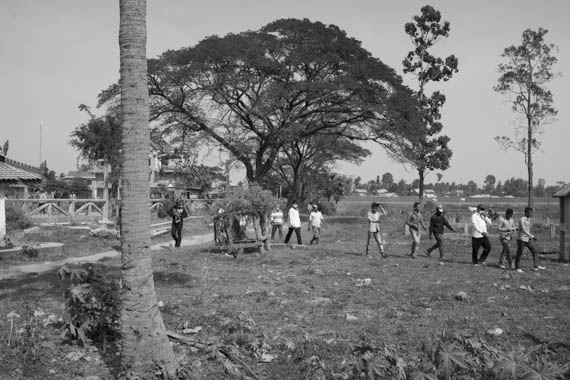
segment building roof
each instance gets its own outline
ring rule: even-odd
[[[570,183],[569,183],[565,185],[554,194],[553,197],[566,197],[570,195]]]
[[[0,160],[0,183],[16,183],[20,181],[25,183],[27,182],[38,183],[42,181],[42,176],[34,172],[25,169],[19,168],[3,160]]]

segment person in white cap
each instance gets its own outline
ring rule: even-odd
[[[433,236],[437,242],[433,246],[425,250],[426,255],[430,256],[432,251],[439,248],[440,258],[441,261],[444,257],[445,253],[443,240],[444,228],[445,226],[452,232],[455,230],[451,226],[447,220],[444,215],[444,210],[442,205],[438,205],[434,214],[430,217],[429,236],[429,240]]]

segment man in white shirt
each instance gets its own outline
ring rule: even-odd
[[[380,254],[382,258],[387,258],[386,254],[384,250],[384,246],[383,241],[380,234],[380,216],[386,215],[386,212],[380,203],[373,202],[371,206],[371,211],[367,213],[368,225],[368,232],[366,248],[366,255],[370,257],[370,242],[372,237],[376,241]]]
[[[310,242],[311,246],[314,243],[319,244],[320,233],[321,225],[327,225],[322,214],[318,209],[318,205],[315,203],[309,217],[309,223],[308,230],[313,232],[313,237]]]
[[[287,244],[294,230],[297,237],[298,244],[302,246],[301,229],[301,223],[299,215],[298,206],[297,202],[293,200],[291,207],[288,212],[288,221],[289,225],[288,230],[284,243]]]
[[[532,223],[531,220],[533,213],[533,209],[530,207],[526,207],[524,211],[524,216],[519,219],[519,233],[517,241],[517,250],[515,258],[515,268],[517,272],[522,273],[523,271],[520,267],[520,261],[524,247],[527,247],[531,251],[534,267],[534,271],[543,270],[546,268],[541,266],[539,260],[539,256],[537,251],[533,244],[537,239],[531,232],[531,227]]]
[[[472,237],[472,263],[475,265],[486,265],[486,260],[492,248],[488,237],[487,226],[490,226],[492,222],[486,215],[485,207],[480,204],[477,208],[476,212],[472,214],[471,220],[473,228]],[[483,247],[483,251],[480,257],[478,259],[478,252],[481,247]]]

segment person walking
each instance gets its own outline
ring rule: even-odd
[[[310,242],[311,246],[314,243],[318,245],[320,236],[321,225],[324,225],[326,228],[326,223],[324,217],[318,208],[318,206],[315,202],[313,205],[313,211],[310,212],[309,219],[308,230],[313,232],[313,237]]]
[[[513,215],[513,209],[508,208],[505,213],[505,217],[499,217],[498,225],[499,235],[499,239],[502,246],[502,251],[499,260],[498,264],[501,269],[508,269],[504,264],[503,258],[506,257],[509,269],[514,269],[511,253],[510,244],[512,237],[513,232],[516,231],[515,223],[512,217]]]
[[[289,241],[294,230],[296,235],[298,244],[302,246],[301,227],[301,223],[299,215],[298,206],[297,202],[293,200],[291,207],[288,212],[288,222],[289,226],[287,235],[286,235],[284,243],[288,244]]]
[[[181,245],[183,224],[183,219],[187,217],[188,214],[182,200],[179,200],[167,211],[168,215],[172,217],[171,235],[175,242],[175,247],[179,249]]]
[[[475,211],[471,217],[471,221],[473,229],[472,234],[472,263],[476,266],[480,264],[483,265],[487,265],[486,260],[492,248],[489,237],[488,236],[487,227],[491,225],[492,221],[487,215],[484,205],[478,204],[476,212]],[[481,247],[483,247],[483,251],[480,257],[478,257],[478,253]]]
[[[527,206],[524,211],[524,216],[519,219],[519,232],[517,240],[517,250],[515,258],[515,268],[518,273],[523,273],[523,271],[520,267],[520,260],[525,247],[529,249],[532,255],[534,270],[535,271],[547,269],[545,267],[540,265],[540,259],[537,251],[533,243],[533,241],[539,240],[531,232],[532,221],[531,219],[533,215],[533,208]]]
[[[370,257],[370,242],[372,237],[376,241],[380,254],[382,258],[386,258],[383,241],[380,234],[380,225],[379,227],[380,216],[386,215],[386,211],[384,209],[381,204],[374,202],[371,205],[371,211],[367,213],[368,225],[368,231],[366,249],[366,255]]]
[[[418,201],[413,204],[413,210],[410,214],[405,224],[409,227],[409,230],[412,237],[411,255],[412,259],[417,257],[417,253],[419,246],[421,237],[420,226],[424,231],[428,231],[427,230],[424,223],[423,217],[419,210],[420,204]]]
[[[429,240],[433,236],[435,239],[435,244],[429,248],[424,251],[427,256],[431,256],[431,252],[438,248],[440,256],[439,257],[440,261],[444,258],[445,254],[445,249],[443,239],[444,232],[444,228],[447,227],[450,231],[454,232],[454,230],[447,220],[444,215],[444,210],[442,205],[438,205],[434,214],[430,217],[429,236]]]
[[[271,212],[270,221],[272,226],[271,239],[274,240],[275,236],[275,234],[278,230],[279,234],[279,240],[281,241],[283,238],[283,229],[284,217],[283,213],[280,209],[278,205],[272,213]]]

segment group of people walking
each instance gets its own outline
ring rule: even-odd
[[[513,218],[514,211],[510,207],[506,210],[504,216],[498,216],[498,224],[499,240],[502,249],[498,262],[500,269],[512,269],[520,273],[524,272],[520,266],[521,257],[525,249],[529,250],[532,256],[534,271],[546,269],[540,263],[540,258],[534,243],[537,239],[531,230],[533,211],[532,207],[525,207],[524,216],[520,218],[517,226]],[[432,252],[438,251],[440,260],[444,260],[445,254],[444,230],[455,231],[447,219],[442,205],[438,205],[430,218],[428,227],[424,222],[419,202],[415,202],[411,211],[405,223],[408,227],[412,239],[411,258],[417,258],[420,247],[422,231],[428,233],[429,239],[434,239],[436,243],[424,250],[425,256],[431,256]],[[491,208],[487,211],[483,205],[478,205],[471,217],[472,233],[471,231],[472,262],[473,266],[486,266],[492,246],[488,230],[496,216]],[[380,203],[373,202],[370,210],[367,214],[367,229],[366,255],[371,256],[371,245],[375,243],[379,254],[383,258],[387,257],[380,229],[381,217],[387,215],[386,211]],[[308,230],[314,234],[309,244],[319,244],[322,226],[326,226],[325,219],[317,204],[310,203],[308,207],[309,215]],[[301,223],[297,202],[293,201],[287,214],[288,230],[283,243],[288,244],[294,232],[299,245],[303,244],[301,232]],[[283,239],[283,227],[285,223],[285,216],[278,206],[272,213],[270,219],[272,226],[271,239],[275,239],[278,232],[279,240]],[[516,253],[513,260],[511,252],[511,243],[516,238]]]
[[[499,237],[502,249],[499,259],[499,268],[504,269],[511,269],[521,273],[525,272],[520,268],[521,258],[525,247],[531,252],[533,263],[533,270],[537,271],[545,269],[540,263],[540,259],[536,248],[532,242],[538,240],[531,232],[533,209],[530,207],[526,207],[517,228],[513,219],[513,209],[507,209],[504,216],[499,217],[498,223]],[[428,257],[437,248],[439,251],[441,261],[445,255],[443,236],[444,228],[455,231],[445,217],[442,205],[438,205],[435,212],[430,218],[429,231],[426,227],[419,209],[420,204],[416,202],[406,222],[412,237],[411,257],[416,258],[421,236],[420,228],[429,232],[429,238],[435,237],[435,244],[424,251]],[[472,257],[472,264],[476,266],[487,265],[487,259],[492,249],[491,242],[489,238],[488,228],[492,225],[493,221],[483,205],[478,205],[471,218],[472,231],[471,235]],[[517,247],[514,264],[511,253],[511,241],[516,235]],[[508,266],[505,266],[505,258]],[[478,254],[482,249],[481,255]]]
[[[309,244],[319,244],[320,235],[322,226],[326,226],[325,218],[319,209],[319,205],[315,204],[309,203],[308,209],[309,215],[308,231],[312,231],[313,236]],[[288,212],[288,223],[289,227],[284,242],[287,245],[294,231],[296,236],[298,245],[302,245],[301,224],[297,201],[293,201],[291,207]],[[276,209],[271,213],[270,220],[272,226],[271,239],[274,240],[276,232],[278,232],[280,241],[283,237],[284,215],[280,208],[276,206]]]

